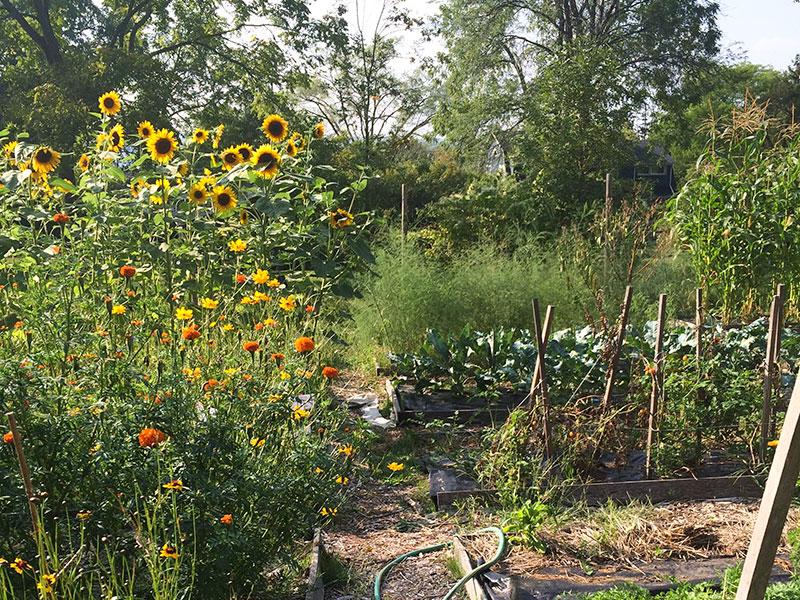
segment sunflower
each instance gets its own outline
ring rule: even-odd
[[[150,137],[154,132],[154,127],[150,121],[143,121],[138,124],[137,131],[138,136],[142,139],[146,139]]]
[[[252,158],[254,151],[253,147],[249,144],[243,143],[236,147],[236,151],[237,151],[240,157],[242,162],[249,162]]]
[[[109,115],[109,116],[117,114],[121,109],[121,101],[118,93],[114,91],[109,91],[99,97],[99,107],[101,112],[105,115]]]
[[[198,128],[193,132],[192,139],[195,144],[203,144],[209,139],[209,133],[207,129]]]
[[[188,193],[189,200],[193,203],[197,205],[203,204],[206,201],[208,194],[205,186],[200,183],[195,183],[197,184],[192,185]]]
[[[146,186],[146,180],[140,177],[139,178],[133,179],[130,184],[130,192],[132,197],[137,198],[139,197],[140,193]]]
[[[78,161],[78,165],[81,171],[86,172],[89,168],[90,164],[90,160],[87,154],[82,154]]]
[[[163,544],[160,554],[160,557],[175,560],[179,559],[179,554],[176,548],[169,544]]]
[[[272,114],[265,118],[262,123],[262,130],[267,138],[276,143],[282,141],[287,136],[288,130],[288,122],[277,114]]]
[[[55,170],[60,162],[60,153],[47,146],[43,146],[35,150],[32,156],[32,170],[41,174],[46,174]]]
[[[3,155],[13,164],[15,160],[15,152],[18,145],[18,141],[11,141],[2,146],[2,151]]]
[[[298,149],[293,140],[289,140],[286,145],[286,154],[291,157],[293,157],[297,155],[298,151]]]
[[[217,149],[221,143],[221,139],[225,129],[224,124],[219,124],[214,131],[214,137],[212,141],[212,148]]]
[[[290,140],[294,145],[297,148],[298,152],[303,150],[305,146],[305,140],[302,135],[298,132],[294,132],[290,138]]]
[[[269,145],[261,145],[255,153],[252,159],[252,163],[260,175],[266,178],[272,178],[277,174],[281,159],[279,153]]]
[[[318,139],[322,138],[323,137],[325,132],[325,128],[324,123],[320,122],[315,125],[313,129],[313,136]]]
[[[175,134],[167,129],[162,129],[153,133],[147,140],[147,147],[153,160],[163,163],[169,162],[173,157],[178,145],[175,139]]]
[[[241,163],[241,158],[236,147],[230,146],[221,153],[220,157],[222,161],[222,165],[225,170],[229,170]]]
[[[124,137],[124,129],[121,124],[116,124],[108,133],[109,150],[113,152],[119,152],[124,145],[125,138]]]
[[[235,192],[228,186],[214,186],[212,193],[212,200],[215,210],[221,213],[233,209],[237,204],[237,200]]]

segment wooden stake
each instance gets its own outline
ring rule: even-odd
[[[545,446],[545,458],[550,459],[552,455],[552,450],[549,417],[549,397],[547,385],[544,358],[546,349],[544,343],[544,330],[542,325],[538,299],[532,301],[533,307],[533,311],[535,334],[537,345],[537,368],[539,375],[538,384],[539,396],[542,402],[542,417],[543,423],[542,427]],[[547,310],[551,311],[551,307]]]
[[[627,285],[621,311],[619,329],[617,334],[617,338],[606,375],[606,386],[602,403],[603,408],[606,409],[610,406],[616,372],[623,346],[632,298],[632,287]]]
[[[657,327],[653,367],[655,370],[653,374],[653,382],[651,392],[646,453],[645,473],[647,478],[651,478],[652,472],[651,465],[652,447],[657,426],[657,420],[658,412],[664,404],[664,390],[663,363],[664,359],[663,342],[666,314],[666,294],[661,294],[659,298]]]
[[[406,236],[406,213],[407,209],[406,198],[406,190],[404,182],[401,186],[401,235],[404,243]]]
[[[552,324],[553,314],[554,310],[552,305],[548,305],[546,312],[543,328],[543,336],[542,343],[546,351]],[[532,398],[538,393],[538,386],[541,368],[538,351],[538,341],[537,343],[537,359],[531,385],[530,397]],[[544,353],[542,356],[542,361],[544,358]]]
[[[699,385],[703,376],[702,371],[703,347],[704,318],[703,309],[703,292],[702,288],[696,288],[696,307],[695,330],[696,352],[696,369],[698,376],[698,386],[696,392],[696,400],[695,415],[699,415],[700,407],[705,404],[705,390]],[[698,460],[701,458],[702,448],[702,428],[699,420],[695,432],[695,453]]]
[[[21,436],[18,429],[16,420],[13,412],[7,412],[6,416],[9,424],[9,428],[13,436],[13,443],[16,453],[31,516],[34,535],[38,535],[38,523],[37,512],[29,469],[23,449]]]
[[[796,381],[770,471],[749,546],[735,600],[763,600],[770,579],[775,557],[800,472],[800,376]]]
[[[776,294],[779,299],[778,307],[777,326],[775,329],[775,334],[773,343],[774,347],[774,360],[775,370],[773,374],[773,388],[780,392],[780,368],[781,336],[784,324],[785,315],[786,293],[785,284],[778,284]],[[775,411],[772,411],[770,423],[770,438],[774,439],[776,431],[776,425]]]
[[[762,463],[766,460],[767,448],[767,444],[769,440],[771,416],[771,404],[775,354],[775,342],[780,299],[778,295],[775,295],[771,305],[767,338],[766,362],[764,372],[763,394],[759,458]]]

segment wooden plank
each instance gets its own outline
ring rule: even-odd
[[[771,405],[775,352],[775,335],[776,321],[778,314],[778,310],[779,296],[775,295],[772,300],[769,319],[769,324],[767,336],[767,347],[764,371],[762,408],[760,434],[759,457],[762,463],[766,461],[768,442],[770,437]]]
[[[754,528],[736,596],[736,600],[763,600],[792,498],[795,492],[800,466],[800,377],[795,384],[769,474],[761,504]]]
[[[322,536],[321,529],[317,528],[315,532],[312,545],[311,561],[309,568],[308,589],[305,596],[305,600],[324,600],[325,596],[324,585],[321,563],[321,555],[323,551],[322,544]]]
[[[606,385],[602,403],[605,410],[610,406],[619,358],[622,351],[628,320],[632,296],[632,287],[627,285],[623,301],[617,338],[606,375]]]
[[[454,535],[452,545],[453,555],[459,566],[464,576],[473,570],[475,566],[461,541],[458,537]],[[463,588],[470,600],[488,600],[487,596],[484,592],[477,578],[472,578],[466,582]]]
[[[659,298],[657,327],[654,354],[653,366],[655,370],[652,375],[652,384],[648,423],[648,432],[646,446],[645,471],[647,479],[652,476],[651,460],[652,456],[652,448],[658,424],[658,413],[664,403],[664,386],[663,365],[664,361],[663,342],[666,314],[666,294],[661,294]]]

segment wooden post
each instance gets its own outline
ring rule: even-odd
[[[6,415],[13,438],[13,443],[16,453],[30,512],[32,521],[34,535],[38,535],[38,519],[30,473],[24,452],[21,436],[18,429],[16,420],[13,412],[7,412]]]
[[[699,286],[696,290],[696,304],[695,333],[696,351],[695,355],[696,363],[696,370],[698,377],[698,384],[696,392],[696,400],[695,415],[699,415],[700,407],[705,404],[705,390],[699,384],[704,376],[702,371],[703,357],[703,341],[704,323],[703,300],[703,290]],[[695,431],[695,453],[698,460],[701,458],[702,450],[702,429],[701,422],[698,421]]]
[[[533,307],[533,311],[535,334],[537,345],[537,358],[538,382],[539,396],[542,402],[542,419],[543,423],[542,427],[545,447],[545,458],[550,459],[552,455],[552,450],[549,417],[549,399],[544,361],[544,357],[546,349],[544,342],[544,330],[542,325],[538,299],[532,301]]]
[[[774,361],[775,369],[773,373],[773,388],[780,392],[781,373],[780,362],[781,342],[782,344],[781,336],[784,324],[785,315],[786,293],[785,284],[778,284],[776,294],[779,299],[777,321],[773,343],[774,347]],[[769,436],[774,439],[776,431],[776,425],[775,411],[772,411],[770,423],[770,432]]]
[[[542,343],[546,351],[552,325],[552,321],[554,309],[552,305],[548,305],[546,312],[543,328],[543,336]],[[538,391],[538,385],[541,368],[538,351],[538,342],[537,345],[537,359],[534,374],[532,379],[530,395],[532,399]],[[542,362],[544,359],[544,353],[542,356]]]
[[[602,403],[604,410],[610,406],[616,371],[620,355],[622,351],[628,320],[632,296],[632,287],[627,285],[621,311],[619,328],[615,345],[612,351],[612,355],[606,376],[606,385]]]
[[[404,243],[406,236],[406,214],[407,210],[406,195],[406,189],[404,182],[401,186],[401,236]]]
[[[772,464],[753,531],[735,600],[763,600],[769,581],[775,557],[800,472],[800,376],[796,381]]]
[[[766,460],[767,446],[770,434],[771,410],[771,405],[775,352],[775,342],[779,304],[780,300],[778,295],[774,295],[771,305],[767,338],[766,361],[764,369],[763,396],[762,408],[761,429],[759,452],[759,458],[762,463]]]
[[[651,392],[646,451],[645,473],[647,478],[651,478],[652,472],[651,465],[652,447],[657,426],[657,418],[658,412],[664,404],[664,388],[663,365],[664,357],[663,342],[666,314],[666,294],[659,295],[658,316],[653,367],[655,369],[652,375],[653,381]]]

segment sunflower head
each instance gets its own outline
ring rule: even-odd
[[[125,138],[124,135],[124,129],[121,124],[117,124],[107,133],[107,139],[109,143],[109,150],[113,152],[119,152],[124,145]]]
[[[47,174],[55,170],[60,162],[60,153],[47,146],[42,146],[35,150],[31,158],[31,166],[33,171],[39,174]]]
[[[204,203],[208,197],[208,193],[205,186],[201,183],[196,183],[191,186],[188,193],[188,197],[190,201],[194,204],[199,205]]]
[[[98,102],[101,113],[105,115],[110,116],[117,114],[121,109],[121,101],[118,93],[114,91],[109,91],[100,96]]]
[[[209,134],[208,130],[202,128],[198,128],[193,131],[192,139],[195,144],[201,145],[205,143],[209,138]]]
[[[295,157],[298,153],[298,149],[293,140],[290,139],[287,143],[286,146],[286,154],[291,157]]]
[[[80,170],[84,172],[88,170],[90,165],[90,160],[87,154],[83,153],[78,161],[78,165]]]
[[[154,133],[155,129],[150,121],[143,121],[138,124],[137,128],[137,132],[138,136],[142,139],[146,139],[150,137]]]
[[[262,123],[262,130],[265,136],[275,143],[281,142],[287,136],[288,130],[288,122],[280,116],[276,114],[271,114],[264,119]]]
[[[299,152],[303,150],[305,146],[305,140],[302,135],[298,132],[294,132],[290,138],[290,141],[293,143],[297,150]]]
[[[241,163],[241,158],[238,151],[236,147],[231,146],[221,152],[220,157],[222,165],[225,170],[229,170]]]
[[[162,163],[167,163],[173,158],[174,154],[178,147],[174,133],[166,129],[161,129],[153,133],[147,140],[147,147],[153,160]]]
[[[254,154],[254,150],[252,146],[246,143],[243,143],[236,147],[236,150],[239,155],[242,162],[250,162]]]
[[[215,150],[219,147],[225,127],[224,128],[224,124],[219,124],[214,131],[214,136],[212,142],[212,146]]]
[[[218,213],[225,213],[236,207],[237,203],[236,193],[228,186],[215,186],[212,192],[212,200],[214,208]]]
[[[277,174],[281,158],[279,153],[270,145],[261,145],[256,151],[251,161],[254,168],[260,176],[267,178],[272,178]]]
[[[318,139],[322,138],[323,137],[325,132],[325,128],[324,123],[320,122],[314,126],[313,132],[313,136]]]
[[[2,146],[2,153],[5,158],[12,164],[15,162],[16,150],[18,143],[17,141],[11,141]]]

